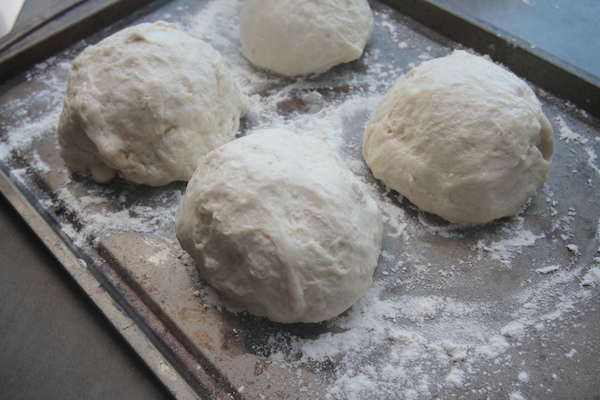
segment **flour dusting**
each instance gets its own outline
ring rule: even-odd
[[[357,399],[504,398],[516,399],[551,397],[559,391],[568,371],[584,371],[583,357],[600,353],[593,313],[597,311],[600,286],[600,220],[598,204],[598,132],[577,120],[567,107],[556,106],[542,98],[559,142],[548,182],[518,215],[475,228],[458,227],[416,209],[411,203],[373,178],[362,158],[362,133],[371,114],[393,81],[422,61],[451,53],[451,48],[422,33],[422,29],[385,6],[373,2],[375,30],[361,60],[312,78],[285,79],[251,67],[241,54],[237,24],[241,0],[218,0],[203,2],[176,0],[147,19],[175,19],[186,31],[209,42],[219,51],[248,100],[249,108],[239,135],[248,135],[259,128],[278,127],[319,138],[341,155],[351,170],[366,183],[380,206],[385,226],[383,249],[371,289],[357,304],[340,316],[319,325],[302,328],[271,324],[248,316],[199,280],[189,292],[203,308],[251,323],[235,328],[248,342],[261,341],[242,356],[258,358],[252,381],[242,379],[232,370],[230,378],[240,393],[249,398],[265,398],[257,386],[276,367],[288,374],[280,390],[294,398]],[[56,130],[73,52],[69,51],[30,70],[20,84],[24,89],[1,96],[0,161],[11,179],[40,204],[64,236],[88,254],[96,254],[99,238],[118,234],[136,234],[170,243],[170,247],[149,257],[149,268],[164,264],[171,255],[180,254],[176,262],[193,267],[173,238],[173,222],[186,183],[173,184],[163,188],[146,188],[118,180],[108,185],[98,185],[84,177],[69,175],[57,154]],[[214,361],[217,368],[224,368],[223,358],[237,359],[239,355],[227,348],[218,349],[224,355]],[[595,336],[577,341],[569,337],[573,329]],[[275,371],[267,380],[275,385]]]

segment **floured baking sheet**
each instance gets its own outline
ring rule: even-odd
[[[355,399],[505,398],[516,399],[567,398],[593,399],[600,391],[600,297],[600,208],[598,204],[600,176],[600,137],[598,120],[547,93],[537,90],[555,130],[555,153],[549,180],[518,216],[463,230],[419,210],[374,180],[361,157],[362,133],[368,118],[395,79],[424,60],[449,54],[457,45],[407,19],[386,6],[374,2],[375,30],[363,58],[316,77],[294,80],[280,78],[255,69],[241,55],[237,25],[240,0],[174,1],[134,21],[120,22],[1,86],[0,156],[4,194],[26,204],[46,228],[40,236],[48,243],[61,242],[76,262],[65,266],[73,276],[85,276],[84,290],[97,299],[99,287],[111,305],[100,307],[127,338],[132,330],[149,343],[134,346],[159,377],[179,397],[271,399]],[[350,168],[367,183],[380,206],[385,222],[383,249],[372,288],[357,304],[341,316],[325,323],[281,325],[249,315],[219,296],[199,278],[189,257],[181,250],[173,231],[175,212],[186,187],[183,182],[156,189],[117,180],[104,186],[64,170],[55,135],[71,61],[84,47],[130,24],[158,20],[177,22],[191,34],[204,39],[221,52],[247,99],[250,107],[242,122],[242,136],[262,127],[285,127],[298,133],[318,137],[343,156]],[[180,390],[172,383],[183,381],[187,387]]]

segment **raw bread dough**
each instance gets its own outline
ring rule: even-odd
[[[286,76],[292,76],[323,73],[337,64],[349,62],[360,58],[373,29],[373,17],[367,0],[245,0],[240,17],[240,32],[243,55],[255,65]]]
[[[369,121],[363,143],[363,155],[375,177],[407,198],[422,210],[436,214],[449,221],[462,224],[478,224],[516,214],[547,178],[553,147],[553,129],[542,111],[540,103],[529,86],[515,75],[485,59],[462,51],[455,51],[450,56],[424,62],[399,79],[384,97]]]
[[[210,45],[183,32],[174,24],[159,22],[153,24],[145,23],[125,29],[84,50],[73,62],[65,101],[58,128],[62,156],[68,168],[74,172],[88,173],[98,182],[108,182],[118,174],[124,178],[137,183],[158,186],[177,180],[188,180],[205,154],[216,147],[233,139],[239,127],[239,119],[245,109],[245,102],[219,55]]]
[[[215,288],[244,305],[251,313],[284,323],[322,321],[338,315],[354,304],[370,287],[380,251],[382,236],[382,222],[378,207],[363,183],[356,178],[339,157],[322,142],[279,129],[270,129],[256,132],[227,144],[209,153],[190,181],[176,217],[176,233],[182,247],[194,258],[202,276]]]

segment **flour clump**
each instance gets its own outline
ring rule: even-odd
[[[73,62],[65,100],[58,127],[61,155],[70,171],[89,174],[98,182],[108,182],[118,174],[123,178],[137,183],[158,186],[177,180],[188,180],[205,154],[211,150],[233,139],[238,130],[240,117],[245,112],[245,101],[218,53],[208,44],[180,30],[176,25],[163,22],[140,24],[123,30],[84,50]]]
[[[286,76],[293,76],[322,73],[339,64],[349,62],[360,58],[373,30],[373,17],[367,0],[245,0],[240,17],[240,32],[243,55],[255,65]]]
[[[323,142],[278,128],[259,131],[226,144],[208,154],[190,181],[176,217],[176,235],[183,249],[192,256],[203,278],[216,289],[245,306],[250,313],[283,323],[318,322],[337,316],[353,305],[370,287],[381,248],[382,234],[382,221],[378,206],[365,186]]]
[[[399,79],[384,97],[368,123],[363,142],[363,155],[375,177],[407,198],[422,210],[436,214],[451,222],[462,224],[479,224],[516,214],[546,180],[551,164],[550,159],[553,152],[553,128],[543,112],[539,101],[529,86],[514,74],[483,58],[463,51],[455,51],[449,56],[424,62]]]

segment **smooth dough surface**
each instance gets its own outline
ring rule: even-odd
[[[218,53],[210,45],[183,32],[174,24],[158,22],[153,24],[145,23],[125,29],[84,50],[73,62],[66,95],[58,129],[62,157],[70,170],[91,175],[97,182],[108,182],[118,174],[126,180],[157,187],[177,180],[189,180],[202,157],[216,147],[233,139],[239,127],[239,119],[245,110],[245,101]]]
[[[323,321],[338,315],[353,305],[370,287],[381,248],[382,222],[378,206],[363,184],[323,142],[279,129],[261,130],[226,144],[210,153],[190,181],[176,217],[176,233],[183,249],[194,258],[202,276],[215,288],[244,305],[250,313],[283,323]]]
[[[240,17],[240,31],[242,50],[245,57],[255,65],[286,76],[293,76],[323,73],[338,64],[349,62],[360,58],[373,30],[373,17],[367,0],[245,0]]]
[[[449,56],[424,62],[399,79],[384,97],[369,121],[363,141],[363,155],[375,177],[407,198],[422,210],[436,214],[451,222],[463,224],[479,224],[516,214],[547,178],[553,147],[553,129],[542,111],[540,103],[531,88],[518,77],[484,58],[461,51],[455,51]]]

